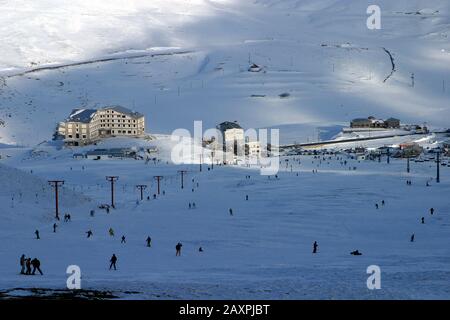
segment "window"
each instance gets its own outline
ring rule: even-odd
[[[130,131],[129,129],[128,134],[131,134],[131,130]]]

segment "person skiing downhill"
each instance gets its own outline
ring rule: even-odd
[[[233,215],[233,211],[230,207],[229,212],[232,217]]]
[[[181,256],[181,251],[182,245],[179,241],[176,246],[176,256]]]
[[[57,224],[55,222],[53,225],[53,232],[56,233]]]
[[[113,254],[110,260],[110,265],[109,269],[110,271],[113,266],[115,271],[116,269],[117,271],[116,266],[117,258],[115,254]]]
[[[109,235],[113,237],[114,237],[114,231],[111,227],[109,230]]]
[[[147,244],[147,247],[151,247],[151,238],[149,235],[146,240]]]
[[[91,238],[89,237],[93,236],[93,232],[90,230],[89,230],[85,233],[87,234],[87,238]]]
[[[421,219],[421,223],[424,224],[425,223],[424,218],[423,216]]]
[[[415,234],[412,234],[410,240],[410,242],[414,242],[415,238]]]
[[[435,210],[433,209],[435,208],[430,208],[430,215],[433,215]]]
[[[123,235],[121,239],[121,243],[126,243],[126,239],[124,235]]]
[[[40,239],[39,231],[37,230],[35,231],[36,239]]]
[[[313,252],[314,254],[318,252],[317,251],[318,245],[316,240],[313,244]]]

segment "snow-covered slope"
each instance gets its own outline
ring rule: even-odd
[[[366,25],[368,1],[307,0],[303,1],[277,0],[243,1],[232,0],[148,1],[9,1],[0,1],[1,18],[0,94],[0,142],[31,145],[50,138],[57,122],[65,118],[72,108],[82,106],[94,107],[115,102],[136,109],[147,115],[149,131],[168,133],[178,127],[191,128],[193,120],[203,120],[206,127],[211,127],[224,120],[237,120],[247,127],[277,126],[283,124],[345,125],[350,119],[360,116],[397,117],[406,122],[427,123],[446,127],[450,113],[450,87],[449,2],[443,0],[377,1],[382,10],[382,30],[368,30]],[[75,63],[86,64],[19,75],[26,70]],[[246,72],[250,62],[264,67],[260,73]],[[411,87],[410,73],[415,73],[415,88]],[[390,77],[392,67],[389,53],[394,60],[395,70]]]

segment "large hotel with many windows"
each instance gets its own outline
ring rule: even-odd
[[[145,132],[145,117],[141,114],[120,106],[109,106],[98,110],[90,109],[74,109],[68,118],[64,122],[60,122],[58,126],[58,135],[63,138],[66,145],[80,146],[92,143],[100,139],[115,136],[125,136],[136,137],[143,136]]]

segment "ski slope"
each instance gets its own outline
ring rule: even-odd
[[[431,183],[431,187],[424,186],[434,175],[435,165],[431,163],[411,163],[412,173],[407,175],[404,161],[391,159],[391,164],[351,160],[344,166],[336,158],[320,161],[309,156],[281,158],[281,171],[276,178],[259,175],[257,168],[249,169],[216,166],[209,171],[204,167],[200,174],[198,165],[175,166],[166,162],[163,156],[158,163],[130,160],[97,161],[72,159],[70,152],[48,148],[49,157],[30,158],[30,149],[15,150],[0,168],[0,177],[12,182],[7,193],[1,192],[2,202],[0,233],[2,263],[0,292],[11,290],[9,297],[19,293],[29,295],[27,288],[65,289],[67,276],[65,272],[68,265],[77,264],[82,269],[82,289],[105,290],[122,299],[232,299],[449,299],[449,250],[446,246],[450,224],[447,195],[450,190],[450,170],[442,167],[442,184]],[[45,180],[52,178],[65,179],[65,185],[60,203],[62,213],[71,212],[72,222],[59,222],[56,234],[52,232],[53,198],[48,186],[36,205],[32,192],[45,187]],[[23,253],[41,259],[44,276],[25,277],[18,274],[18,258]],[[380,265],[382,272],[382,290],[371,291],[366,288],[366,268],[373,264]],[[108,213],[95,207],[99,204],[109,202],[110,190],[105,175],[119,175],[116,187],[116,209]],[[160,189],[166,193],[152,199],[157,187],[153,175],[164,175]],[[118,256],[118,271],[108,271],[108,261],[113,252]],[[144,200],[140,201],[136,184],[148,184]],[[188,169],[184,189],[180,188],[179,169]],[[183,242],[182,257],[175,257],[175,243]],[[318,241],[320,251],[315,255],[311,254],[313,241]],[[359,257],[350,256],[349,252],[357,248],[364,254]],[[152,236],[152,248],[147,248],[145,242],[146,236]],[[34,239],[34,229],[40,229],[41,240]],[[83,194],[91,200],[82,200],[72,192]],[[88,240],[85,233],[91,229],[95,235]],[[387,204],[376,210],[375,203],[380,204],[383,199]],[[6,169],[5,165],[13,165],[22,171]],[[437,211],[432,217],[428,212],[432,206]],[[108,235],[110,226],[115,232],[115,238]],[[121,235],[126,235],[126,244],[120,244]],[[189,202],[195,202],[196,209],[188,209]],[[9,199],[10,194],[15,195],[14,206]],[[89,215],[90,209],[96,209],[94,218]],[[412,186],[405,185],[408,178],[414,182]],[[409,242],[412,232],[416,239],[414,243]],[[228,213],[229,208],[233,208],[233,217]],[[424,215],[425,225],[419,222]],[[201,245],[203,253],[197,251]]]

